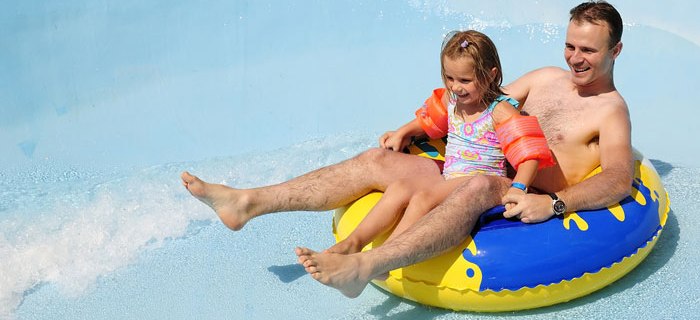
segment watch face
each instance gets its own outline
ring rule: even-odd
[[[553,208],[554,210],[557,214],[561,214],[565,212],[566,208],[566,207],[563,201],[558,200],[553,204]]]

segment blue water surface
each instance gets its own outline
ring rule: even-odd
[[[440,86],[438,53],[443,34],[455,29],[477,29],[490,35],[499,48],[506,83],[535,68],[551,65],[564,67],[563,48],[568,12],[578,1],[249,1],[67,1],[4,1],[0,7],[0,319],[360,319],[393,318],[475,319],[486,318],[569,319],[695,318],[700,312],[700,232],[700,219],[694,210],[700,205],[698,149],[693,137],[700,136],[693,94],[700,85],[700,22],[693,16],[700,8],[697,2],[684,0],[670,6],[650,1],[613,1],[625,19],[624,48],[615,65],[616,85],[630,106],[634,146],[651,158],[671,196],[671,212],[664,232],[649,257],[629,275],[600,291],[568,303],[542,309],[500,314],[459,313],[417,305],[370,287],[357,299],[348,299],[308,277],[296,263],[293,247],[300,245],[321,249],[332,245],[331,213],[287,212],[258,218],[238,233],[227,230],[210,209],[191,197],[179,183],[179,171],[191,170],[205,179],[238,187],[252,187],[281,182],[313,169],[341,161],[373,146],[381,133],[405,123],[434,87]]]

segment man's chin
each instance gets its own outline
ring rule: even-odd
[[[573,83],[578,86],[585,86],[589,85],[592,81],[590,74],[590,70],[581,73],[572,70],[571,73],[572,77],[571,78]]]

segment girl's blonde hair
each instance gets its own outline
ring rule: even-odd
[[[444,61],[446,57],[453,60],[465,57],[470,57],[474,62],[475,76],[476,80],[475,84],[479,90],[483,94],[481,99],[483,103],[487,105],[497,97],[504,94],[501,87],[503,77],[501,67],[500,61],[496,47],[489,37],[480,32],[472,30],[466,31],[452,31],[446,35],[442,45],[441,56],[441,71],[443,83],[447,83],[445,78]],[[491,73],[492,68],[496,68],[496,74],[492,78]],[[451,92],[450,88],[446,89]]]

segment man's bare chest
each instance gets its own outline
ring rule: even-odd
[[[542,97],[529,97],[524,106],[523,111],[530,115],[536,116],[551,147],[553,147],[563,144],[587,144],[596,134],[595,115],[590,107],[575,100],[560,96],[550,95]]]

